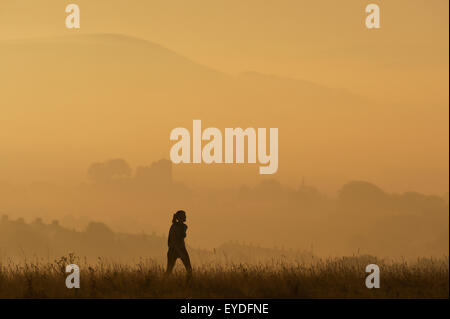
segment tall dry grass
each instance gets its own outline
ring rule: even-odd
[[[287,263],[275,260],[259,264],[205,263],[194,268],[194,277],[187,281],[182,265],[177,265],[174,274],[169,277],[164,277],[164,266],[150,259],[143,259],[133,264],[124,264],[99,258],[97,262],[93,264],[70,254],[52,262],[48,262],[40,260],[26,261],[20,264],[8,263],[0,263],[0,298],[7,298],[449,298],[449,261],[447,256],[439,259],[423,258],[413,262],[376,260],[372,257],[346,257],[330,259],[316,259],[308,263],[300,262],[291,262]],[[380,267],[381,288],[377,289],[368,289],[365,285],[366,272],[365,268],[368,263],[377,263]],[[65,266],[71,263],[79,264],[81,285],[80,289],[68,289],[65,285],[66,274]]]

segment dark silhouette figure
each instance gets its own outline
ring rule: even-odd
[[[186,231],[188,227],[184,222],[186,221],[186,214],[184,211],[180,210],[173,215],[172,224],[169,232],[168,241],[167,266],[166,275],[170,275],[172,271],[177,259],[180,258],[184,265],[186,269],[188,277],[189,279],[192,275],[192,269],[189,255],[186,249],[185,244],[184,238],[186,237]]]

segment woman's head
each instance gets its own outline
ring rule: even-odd
[[[181,222],[185,222],[186,220],[186,215],[185,211],[181,210],[178,210],[173,216],[172,223]]]

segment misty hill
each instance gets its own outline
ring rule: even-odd
[[[97,71],[108,71],[107,66],[115,64],[115,67],[109,70],[116,77],[121,77],[123,71],[129,68],[131,72],[133,67],[146,75],[148,79],[163,79],[165,74],[184,78],[188,77],[192,80],[193,75],[198,74],[204,77],[224,77],[224,75],[214,70],[192,61],[158,44],[137,38],[118,34],[94,34],[90,35],[78,35],[62,37],[6,40],[0,42],[2,57],[9,58],[10,63],[1,63],[14,69],[20,64],[27,67],[21,70],[26,72],[35,71],[35,75],[39,76],[38,72],[43,72],[40,76],[50,77],[69,72],[65,75],[77,73],[89,73],[91,77],[85,79],[90,81],[104,79],[103,75]],[[54,66],[65,66],[63,71]],[[176,81],[175,77],[170,81]],[[67,80],[71,81],[69,76]]]
[[[105,223],[91,221],[84,230],[78,231],[62,226],[56,219],[47,225],[40,217],[27,224],[23,218],[12,220],[4,214],[0,221],[0,264],[4,264],[10,261],[20,261],[38,259],[51,261],[60,257],[72,254],[84,260],[95,261],[99,258],[119,262],[134,262],[149,259],[161,264],[165,264],[167,249],[167,238],[154,234],[130,234],[113,232]],[[310,253],[293,250],[270,249],[252,245],[245,245],[235,242],[229,242],[219,246],[212,251],[188,247],[191,257],[195,263],[215,262],[236,263],[253,263],[272,260],[285,261],[310,261],[312,257]]]
[[[4,214],[0,223],[0,236],[1,258],[3,264],[9,260],[19,260],[39,258],[47,258],[51,260],[72,253],[80,257],[94,260],[99,257],[128,261],[133,259],[146,258],[163,259],[167,239],[154,235],[130,235],[114,233],[105,224],[91,221],[83,231],[75,231],[62,226],[55,220],[49,224],[44,223],[39,217],[32,222],[27,224],[22,218],[11,220]]]
[[[344,91],[329,88],[303,80],[284,78],[250,71],[239,75],[229,75],[192,61],[158,44],[128,36],[111,34],[97,34],[35,39],[0,41],[0,76],[2,114],[0,121],[3,130],[14,133],[14,139],[9,135],[0,135],[0,140],[7,154],[1,158],[0,174],[8,180],[76,179],[92,159],[108,158],[113,154],[135,154],[131,160],[141,162],[158,159],[168,153],[169,132],[176,126],[191,127],[193,118],[200,118],[205,126],[226,127],[278,127],[284,132],[280,136],[280,145],[291,145],[291,150],[283,155],[284,165],[279,168],[291,166],[284,174],[299,173],[300,168],[295,166],[298,154],[302,154],[304,164],[323,163],[323,158],[334,155],[335,148],[357,143],[356,147],[366,147],[364,136],[375,138],[380,128],[374,124],[380,111],[363,99]],[[254,179],[256,169],[232,174],[222,168],[210,166],[207,174],[203,177],[224,179],[243,177]],[[59,160],[66,164],[58,169],[59,178],[50,174]],[[32,151],[35,164],[19,154]],[[188,176],[199,175],[189,167],[182,167]],[[15,165],[18,157],[27,169],[18,169]],[[334,157],[339,162],[345,159]]]
[[[331,98],[346,98],[346,103],[355,96],[306,81],[266,75],[255,72],[246,72],[236,76],[231,76],[190,60],[156,43],[132,37],[115,34],[94,34],[49,38],[0,41],[0,65],[6,77],[0,78],[0,83],[6,87],[5,107],[10,108],[17,107],[31,115],[38,109],[42,112],[51,112],[53,120],[59,120],[60,112],[69,112],[71,121],[77,121],[76,115],[98,115],[105,108],[114,109],[118,111],[137,112],[154,117],[158,115],[169,115],[166,105],[177,112],[177,116],[193,113],[200,110],[207,113],[202,115],[208,117],[209,109],[220,112],[221,106],[226,106],[225,115],[236,111],[245,116],[263,106],[254,104],[262,102],[269,96],[274,100],[270,104],[277,109],[289,109],[289,104],[310,103],[312,98],[324,100]],[[67,109],[75,100],[79,114]],[[15,95],[19,91],[26,91],[33,102],[20,95]],[[244,109],[241,99],[246,99]],[[152,110],[143,110],[144,105]],[[310,108],[307,104],[301,108]],[[14,99],[8,99],[13,94]]]

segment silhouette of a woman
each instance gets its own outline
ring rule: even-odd
[[[192,269],[189,255],[186,249],[184,240],[188,226],[184,223],[186,220],[186,214],[183,210],[179,210],[173,215],[172,224],[170,228],[168,239],[168,247],[169,247],[167,255],[167,267],[166,274],[169,275],[172,271],[177,259],[180,258],[182,261],[186,269],[189,278],[192,274]]]

